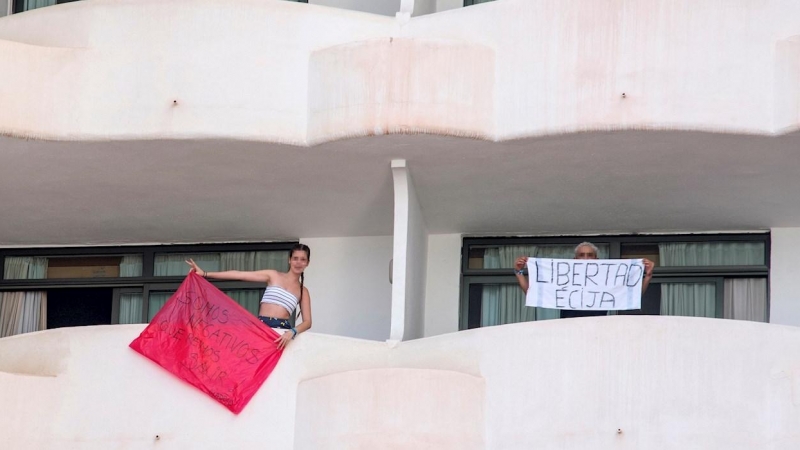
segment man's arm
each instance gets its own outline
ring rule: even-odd
[[[527,264],[528,257],[521,256],[516,259],[515,264],[515,271],[516,277],[520,287],[524,293],[527,293],[528,287],[528,280],[523,273],[523,269]]]
[[[644,258],[643,261],[645,269],[644,278],[642,282],[642,295],[646,291],[649,285],[650,281],[652,277],[652,272],[654,267],[654,263],[648,259]]]

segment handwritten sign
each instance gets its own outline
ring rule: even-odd
[[[526,296],[526,306],[556,309],[591,310],[625,310],[641,308],[641,289],[644,272],[644,266],[641,259],[618,260],[595,260],[528,258],[529,287]]]
[[[166,303],[140,335],[130,344],[131,348],[152,360],[181,379],[198,388],[238,415],[274,369],[282,353],[277,347],[274,341],[279,335],[203,278],[193,273],[188,275],[177,291]]]

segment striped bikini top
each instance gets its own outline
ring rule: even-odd
[[[293,313],[298,303],[298,299],[290,291],[278,286],[267,286],[260,303],[276,304],[286,309],[290,314]]]

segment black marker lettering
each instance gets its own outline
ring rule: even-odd
[[[562,289],[558,289],[555,291],[556,301],[556,308],[563,308],[567,305],[561,305],[559,304],[559,300],[563,300],[564,298],[559,296],[559,293],[565,293],[567,289],[563,288]]]
[[[557,280],[556,284],[559,286],[563,286],[569,283],[569,278],[570,264],[566,262],[557,262]],[[566,269],[566,271],[562,273],[562,267]],[[565,280],[562,282],[562,278]]]
[[[625,282],[625,278],[628,270],[628,265],[620,262],[617,268],[615,277],[614,281],[614,285],[624,286]],[[621,279],[622,283],[618,284],[617,280],[618,280]]]
[[[613,310],[615,303],[615,298],[611,293],[607,292],[603,292],[601,298],[599,307],[603,308],[603,303],[610,302]]]
[[[584,265],[584,263],[576,262],[577,263],[573,263],[572,272],[572,285],[575,286],[581,286],[581,284],[580,283],[576,283],[576,276],[580,276],[580,274],[577,269],[579,265],[580,266]]]

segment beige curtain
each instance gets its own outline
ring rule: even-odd
[[[43,291],[34,291],[32,292],[4,292],[0,297],[0,337],[3,337],[46,329],[47,307],[47,294]],[[6,257],[4,268],[4,279],[41,279],[46,278],[47,268],[47,258],[33,257]]]
[[[766,278],[746,279],[726,279],[724,282],[724,318],[730,319],[766,322],[767,302],[767,282]]]

